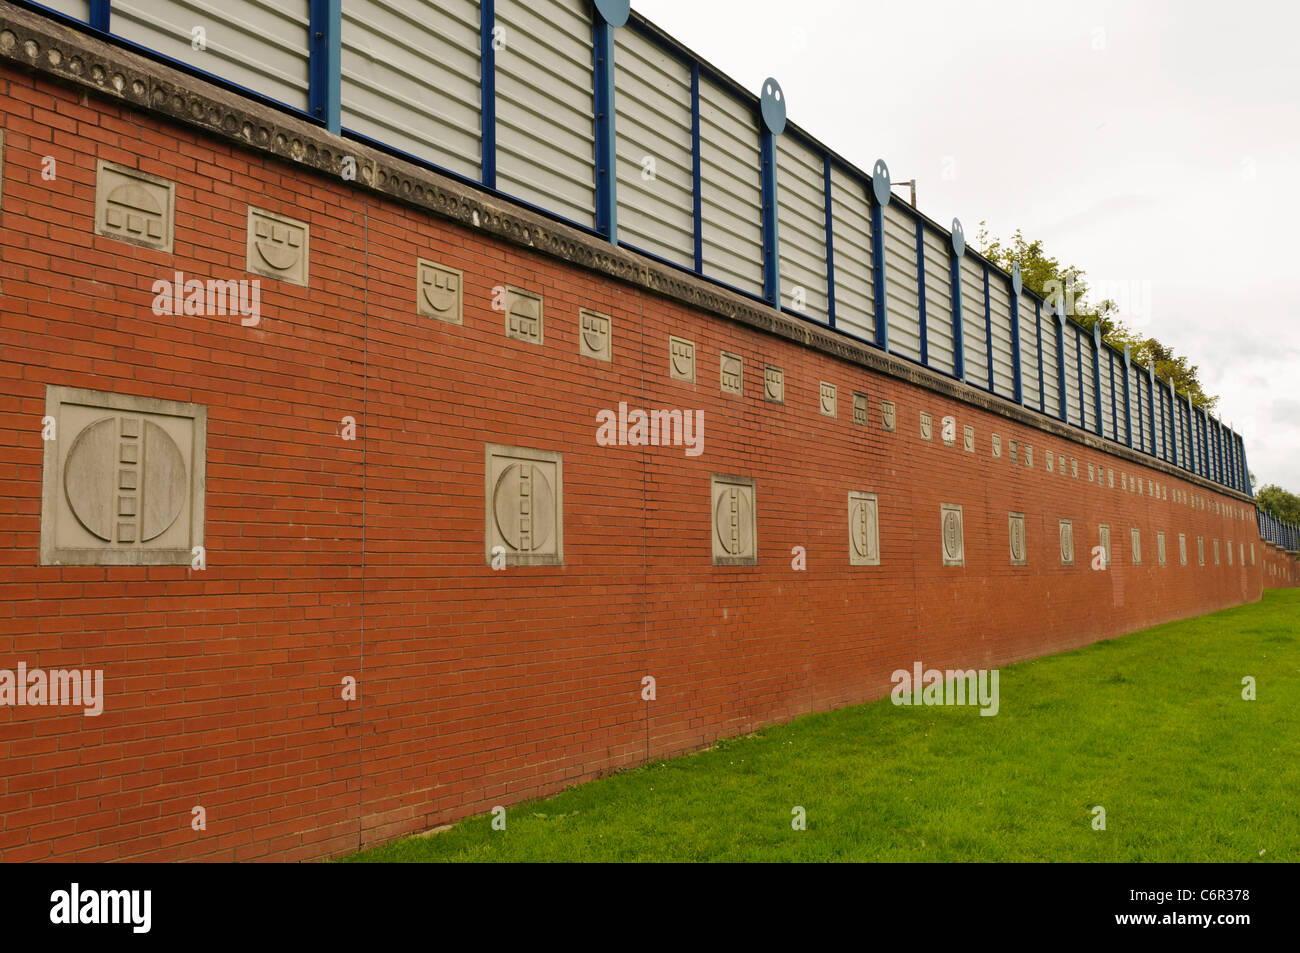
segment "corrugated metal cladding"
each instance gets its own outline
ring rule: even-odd
[[[89,14],[90,0],[39,0],[44,7],[69,15],[83,22],[89,22]]]
[[[1149,450],[1150,444],[1148,419],[1147,414],[1147,401],[1138,366],[1135,364],[1130,367],[1131,410],[1134,435],[1134,445],[1140,449],[1145,451]]]
[[[341,119],[343,127],[475,180],[481,177],[480,112],[480,14],[477,0],[350,0],[343,4],[341,40]]]
[[[930,228],[925,228],[923,233],[928,363],[931,368],[951,374],[954,370],[950,265],[950,238]]]
[[[1167,420],[1165,410],[1165,398],[1158,385],[1155,389],[1155,398],[1153,404],[1155,410],[1156,424],[1156,438],[1157,456],[1167,460],[1169,451],[1167,437]]]
[[[763,290],[762,196],[760,141],[757,123],[749,108],[710,81],[701,78],[700,88],[701,175],[704,269],[705,275],[740,289],[761,295]]]
[[[1061,407],[1059,382],[1058,343],[1058,325],[1055,316],[1044,309],[1041,322],[1043,337],[1043,347],[1045,407],[1045,413],[1054,417],[1059,417]]]
[[[1040,396],[1039,381],[1037,324],[1035,302],[1022,293],[1018,301],[1023,404],[1033,409],[1038,409]]]
[[[1103,345],[1101,353],[1100,372],[1102,404],[1103,435],[1115,439],[1115,415],[1114,394],[1112,384],[1112,376],[1114,360],[1114,354],[1109,348]]]
[[[873,258],[871,232],[870,204],[866,194],[867,186],[833,166],[831,171],[832,193],[832,230],[833,236],[836,327],[867,341],[875,341],[873,291]]]
[[[966,381],[983,389],[988,389],[987,338],[985,320],[985,305],[982,265],[970,256],[963,256],[960,266],[961,302],[963,337],[963,352]]]
[[[1014,399],[1014,372],[1010,302],[1011,294],[1010,281],[997,272],[990,270],[989,279],[989,294],[991,305],[991,326],[993,342],[994,382],[995,392],[1009,399]]]
[[[1079,351],[1079,337],[1076,326],[1067,323],[1064,330],[1066,377],[1066,405],[1068,422],[1082,426],[1079,398],[1080,392],[1080,383],[1078,359]]]
[[[904,210],[901,202],[894,198],[882,213],[885,241],[886,312],[888,324],[888,343],[890,352],[918,361],[921,355],[916,252],[916,221]]]
[[[114,0],[111,10],[112,33],[304,112],[309,107],[309,0],[188,0]],[[205,49],[201,52],[192,48],[193,29],[201,25],[206,32]]]
[[[496,51],[497,183],[499,190],[582,225],[595,226],[595,180],[593,38],[590,4],[583,0],[549,0],[544,4],[533,4],[520,0],[498,0],[495,10],[497,27],[505,27],[504,48]]]
[[[648,252],[689,268],[694,264],[693,179],[691,69],[631,28],[615,29],[616,142],[617,154],[618,223],[620,239]]]
[[[823,159],[791,135],[776,136],[779,257],[779,272],[783,306],[821,322],[828,321],[824,167]]]
[[[1095,351],[1094,343],[1090,335],[1082,334],[1079,341],[1082,363],[1082,385],[1084,397],[1083,417],[1085,429],[1095,433],[1097,428],[1096,393],[1093,362]]]

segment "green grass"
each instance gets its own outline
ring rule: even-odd
[[[348,861],[1295,861],[1300,858],[1300,714],[1300,590],[1273,590],[1260,603],[1154,628],[1071,652],[1001,669],[999,714],[982,718],[975,707],[896,707],[888,700],[820,714],[718,744],[709,750],[609,776],[541,801],[509,806],[506,831],[492,831],[489,816],[473,817],[438,835],[411,838],[350,856]],[[792,830],[791,809],[806,808],[807,830]],[[1257,701],[1242,700],[1242,677],[1257,681]],[[1106,831],[1091,828],[1096,804],[1106,809]]]

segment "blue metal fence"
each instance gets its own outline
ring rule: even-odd
[[[279,103],[336,133],[363,140],[515,200],[580,228],[817,323],[1068,424],[1137,450],[1251,496],[1243,439],[1178,391],[1074,321],[1060,306],[1022,287],[1019,273],[1009,274],[966,246],[960,221],[950,231],[892,196],[888,167],[878,159],[867,173],[785,118],[787,104],[776,80],[767,80],[760,95],[753,95],[630,9],[626,0],[538,0],[524,6],[530,15],[544,19],[550,13],[589,20],[591,155],[573,157],[592,178],[585,192],[595,198],[587,222],[539,205],[536,195],[511,194],[499,185],[498,77],[502,55],[530,55],[527,42],[508,48],[499,33],[503,8],[522,9],[516,0],[478,0],[475,48],[450,51],[478,60],[479,175],[471,177],[432,158],[351,130],[341,119],[346,92],[340,53],[345,22],[362,23],[397,13],[396,0],[286,0],[281,6],[303,6],[309,90],[306,108]],[[677,255],[647,251],[619,231],[618,120],[638,104],[620,101],[615,81],[619,31],[629,31],[681,71],[684,121],[661,127],[692,168],[682,171],[681,195],[690,194],[691,244]],[[709,263],[708,191],[715,185],[704,171],[702,130],[704,83],[741,130],[754,131],[753,189],[761,197],[753,247],[763,260],[750,263],[755,280],[746,288]],[[812,156],[822,172],[816,193],[801,196],[825,216],[818,252],[824,274],[824,323],[781,286],[782,248],[797,246],[781,240],[780,190],[806,188],[806,180],[781,179],[777,140],[784,135]],[[51,1],[31,5],[122,42],[113,13],[125,0],[81,0],[81,4]],[[219,64],[205,70],[175,50],[145,49],[127,40],[127,44],[265,101],[269,95],[222,74]],[[834,254],[837,225],[869,236],[870,264],[853,275],[845,271],[851,258]],[[837,179],[853,184],[858,210],[832,200]],[[908,241],[886,248],[887,208],[896,230],[901,219]],[[915,305],[890,305],[888,288],[915,288]],[[230,9],[263,7],[254,0],[231,0],[219,16],[237,19]],[[919,342],[919,349],[890,338],[891,324]],[[861,313],[850,319],[849,278],[864,291],[851,300]],[[430,100],[446,95],[434,76],[426,84]],[[446,15],[430,2],[420,8],[427,21]],[[1276,527],[1277,534],[1294,542],[1294,527]],[[936,248],[947,249],[947,268],[935,260]],[[728,245],[715,225],[712,247]],[[155,0],[160,7],[184,7],[180,0]],[[527,163],[515,143],[512,163]],[[550,75],[545,64],[535,64],[537,76]],[[439,37],[434,20],[427,36]],[[538,154],[536,164],[555,160]]]

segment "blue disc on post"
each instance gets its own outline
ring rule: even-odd
[[[1016,296],[1020,296],[1023,285],[1020,265],[1019,262],[1013,262],[1012,266],[1011,275],[1013,291]]]
[[[953,252],[959,260],[964,254],[965,246],[963,227],[959,219],[954,218],[952,222],[951,231],[951,239]]]
[[[883,208],[888,206],[891,195],[891,182],[890,175],[887,165],[883,159],[877,159],[873,167],[872,180],[873,193],[877,203]]]
[[[594,5],[597,11],[604,21],[612,27],[617,28],[622,26],[627,22],[630,12],[630,0],[594,0]]]
[[[761,112],[763,122],[768,131],[773,135],[781,135],[785,126],[787,113],[785,96],[778,82],[770,77],[764,81],[760,98]]]

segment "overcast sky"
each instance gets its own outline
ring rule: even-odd
[[[1126,2],[899,0],[894,2],[634,0],[633,8],[754,92],[769,74],[783,85],[791,120],[864,169],[883,157],[895,182],[917,178],[919,208],[942,224],[960,216],[970,241],[984,218],[995,235],[1042,238],[1049,254],[1085,270],[1091,283],[1128,293],[1125,321],[1192,359],[1208,392],[1222,396],[1217,413],[1245,436],[1248,462],[1260,485],[1273,481],[1300,494],[1300,310],[1291,283],[1296,279],[1300,212],[1300,4],[1285,2]]]

